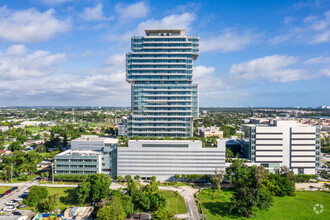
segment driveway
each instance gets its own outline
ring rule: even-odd
[[[200,220],[200,216],[198,210],[195,200],[194,195],[198,190],[199,189],[195,189],[189,186],[183,186],[176,188],[177,187],[167,186],[159,186],[159,189],[163,190],[178,191],[178,192],[184,199],[186,204],[187,210],[187,219],[190,220]]]

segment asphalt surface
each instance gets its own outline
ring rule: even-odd
[[[200,220],[200,216],[198,210],[194,197],[194,192],[195,194],[198,190],[191,188],[193,187],[187,186],[182,186],[178,188],[169,186],[159,186],[159,189],[163,190],[178,191],[178,192],[184,199],[186,204],[187,210],[187,219],[190,220]],[[178,215],[178,217],[183,217],[182,215]]]
[[[27,191],[30,186],[37,185],[38,183],[38,181],[34,181],[30,182],[13,184],[0,184],[2,186],[16,186],[19,188],[17,189],[6,195],[5,195],[1,198],[0,199],[0,208],[1,210],[6,206],[5,203],[17,198],[21,195],[26,191]],[[21,210],[17,209],[16,211],[20,212],[22,215],[26,215],[29,216],[34,213],[33,212],[29,210]],[[12,213],[11,212],[7,212],[7,215],[12,215]],[[20,204],[18,203],[14,205],[16,207]]]

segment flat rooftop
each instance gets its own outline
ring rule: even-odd
[[[68,150],[63,152],[62,152],[56,155],[57,156],[94,156],[101,155],[104,153],[101,151],[89,150],[85,151],[75,150]]]
[[[168,36],[184,36],[185,32],[185,30],[183,29],[146,29],[145,32],[147,36],[155,36],[159,35]]]
[[[74,141],[103,141],[105,143],[118,143],[118,139],[110,137],[102,137],[95,135],[82,135],[82,136],[78,138],[73,140]]]
[[[150,142],[155,143],[186,143],[201,142],[201,140],[129,140],[129,142],[135,142],[150,143]]]

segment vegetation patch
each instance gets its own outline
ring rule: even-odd
[[[176,199],[175,194],[173,191],[161,190],[161,192],[163,192],[166,198],[166,207],[165,209],[175,214],[176,210]],[[187,213],[187,211],[184,199],[181,195],[178,195],[177,200],[177,214],[182,214]]]
[[[288,219],[315,219],[319,220],[326,219],[330,216],[330,199],[329,201],[330,192],[322,191],[311,192],[309,191],[296,191],[296,196],[273,197],[274,201],[273,206],[269,208],[268,212],[264,211],[256,211],[252,219],[265,219],[269,220]],[[207,220],[230,219],[247,219],[244,217],[235,215],[230,212],[230,205],[231,199],[235,191],[232,189],[222,189],[220,195],[216,189],[203,189],[197,196],[200,201],[203,213],[205,214]],[[314,211],[314,206],[317,204],[323,205],[323,209],[322,213],[318,214]]]

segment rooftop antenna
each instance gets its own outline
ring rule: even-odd
[[[72,110],[73,118],[73,125],[75,122],[74,111],[74,107]]]

